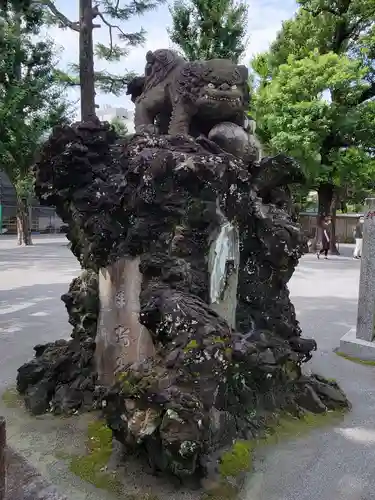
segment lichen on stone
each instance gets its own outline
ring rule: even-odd
[[[221,456],[219,467],[220,474],[226,479],[231,477],[235,478],[241,474],[250,471],[252,463],[252,451],[253,447],[251,441],[237,440],[233,443],[232,447]]]
[[[198,343],[195,339],[191,339],[193,340],[190,340],[186,346],[185,345],[184,352],[186,353],[192,350],[193,349],[197,349],[198,347]]]

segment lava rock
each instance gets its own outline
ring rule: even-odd
[[[326,405],[323,403],[314,390],[310,385],[306,384],[303,388],[299,394],[296,399],[297,404],[306,410],[313,413],[326,413],[327,409]]]
[[[221,455],[237,437],[260,434],[267,424],[266,416],[287,409],[296,413],[302,408],[315,413],[325,412],[327,408],[348,407],[348,402],[337,386],[315,377],[302,379],[301,366],[317,347],[313,339],[303,339],[287,285],[304,250],[305,238],[290,212],[290,184],[303,180],[301,170],[295,161],[280,155],[249,164],[225,151],[209,139],[140,133],[125,141],[117,141],[109,124],[93,122],[55,128],[35,166],[37,195],[46,204],[54,205],[58,214],[69,227],[68,235],[72,250],[86,271],[72,283],[68,293],[63,296],[73,328],[72,341],[36,347],[37,358],[18,369],[18,390],[33,398],[29,406],[41,411],[51,402],[53,411],[72,411],[86,405],[84,396],[92,391],[94,404],[99,404],[116,439],[129,449],[135,449],[144,453],[154,471],[169,472],[181,478],[214,470],[213,462],[219,463]],[[139,321],[149,331],[155,346],[155,356],[118,370],[113,387],[97,387],[94,359],[96,329],[98,318],[98,272],[125,256],[139,256],[142,279]],[[210,306],[210,278],[207,262],[212,236],[221,226],[224,218],[236,227],[239,235],[240,256],[235,330]]]

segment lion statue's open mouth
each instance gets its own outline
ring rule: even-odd
[[[248,100],[248,72],[245,66],[238,65],[229,60],[216,60],[187,62],[173,51],[165,49],[147,53],[143,92],[135,98],[135,131],[143,131],[145,126],[153,126],[156,120],[160,119],[161,115],[167,117],[167,132],[172,135],[182,134],[187,135],[191,132],[192,120],[200,124],[199,131],[206,130],[205,122],[213,119],[220,113],[223,119],[242,126]],[[134,94],[139,92],[135,87]]]

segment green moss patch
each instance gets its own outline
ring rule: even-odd
[[[210,490],[204,493],[201,500],[235,500],[239,493],[239,488],[244,478],[246,473],[251,471],[254,452],[262,447],[274,445],[284,440],[300,438],[304,437],[312,430],[337,423],[343,419],[345,411],[329,411],[323,414],[318,414],[306,413],[303,417],[299,418],[286,414],[275,416],[270,420],[267,428],[263,436],[257,439],[249,440],[239,440],[235,441],[232,447],[222,455],[219,470],[221,478],[217,485],[213,486]],[[239,485],[237,486],[233,485],[233,479]]]
[[[252,462],[252,457],[253,445],[252,441],[236,440],[231,449],[224,453],[221,458],[221,462],[219,466],[219,472],[223,478],[233,477],[237,477],[242,473],[250,470]]]
[[[4,392],[1,397],[6,407],[11,408],[18,408],[23,406],[23,400],[22,396],[18,393],[15,387],[11,387],[7,389]]]
[[[93,485],[99,489],[106,490],[124,500],[159,500],[156,495],[149,493],[137,493],[126,494],[122,483],[117,472],[107,472],[107,465],[112,453],[112,432],[102,419],[98,419],[88,424],[87,441],[87,454],[83,455],[71,455],[58,451],[55,457],[69,461],[69,470],[83,480]]]
[[[189,341],[189,343],[185,346],[184,351],[186,353],[190,351],[198,348],[199,346],[197,340],[193,339]]]
[[[375,361],[367,360],[362,360],[358,358],[349,356],[343,353],[336,351],[336,354],[341,357],[349,361],[359,364],[371,366],[375,366]]]
[[[87,445],[88,451],[87,455],[71,457],[69,467],[73,473],[82,479],[92,484],[99,489],[104,489],[119,495],[122,491],[122,485],[115,473],[110,473],[106,472],[106,467],[112,453],[112,431],[105,425],[104,421],[98,419],[88,425],[88,438]]]
[[[264,437],[258,441],[258,445],[271,445],[285,439],[305,437],[309,432],[315,429],[335,424],[342,420],[346,412],[336,410],[320,414],[306,413],[302,418],[292,417],[291,415],[285,414],[281,416],[276,420],[275,425],[268,428]]]

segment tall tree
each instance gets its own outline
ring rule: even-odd
[[[66,117],[67,107],[61,98],[62,92],[61,86],[56,84],[54,73],[54,65],[53,46],[48,42],[34,42],[40,28],[42,19],[39,11],[30,11],[24,12],[12,9],[8,5],[6,9],[0,9],[0,165],[12,182],[17,194],[17,230],[19,243],[31,244],[31,227],[28,208],[33,192],[33,178],[30,168],[45,134],[55,125],[62,122]]]
[[[227,58],[237,63],[245,50],[247,43],[246,31],[247,33],[248,8],[246,2],[239,0],[178,0],[170,9],[172,17],[172,28],[168,30],[171,41],[177,45],[188,60]]]
[[[74,65],[77,76],[68,77],[62,73],[60,75],[65,82],[72,84],[79,84],[81,91],[81,120],[91,120],[96,117],[95,94],[95,88],[118,95],[123,91],[127,84],[135,75],[129,71],[124,75],[114,75],[105,71],[101,72],[95,71],[94,62],[95,55],[109,62],[118,61],[129,53],[129,49],[145,42],[145,32],[142,28],[138,32],[130,33],[124,31],[120,25],[135,16],[139,16],[155,8],[165,0],[130,0],[126,2],[119,0],[98,0],[94,5],[93,0],[79,0],[79,21],[69,20],[66,15],[57,8],[53,0],[36,0],[37,4],[42,7],[48,15],[49,22],[56,24],[62,28],[69,29],[79,33],[79,63]],[[94,48],[93,37],[93,29],[103,27],[108,30],[108,44],[97,43]]]
[[[373,175],[374,163],[375,104],[373,100],[375,93],[375,4],[372,0],[301,0],[296,16],[286,22],[269,51],[256,57],[252,64],[259,82],[254,102],[259,132],[271,150],[283,149],[301,160],[319,196],[319,214],[335,214],[336,206],[343,201],[353,187],[361,190]]]

